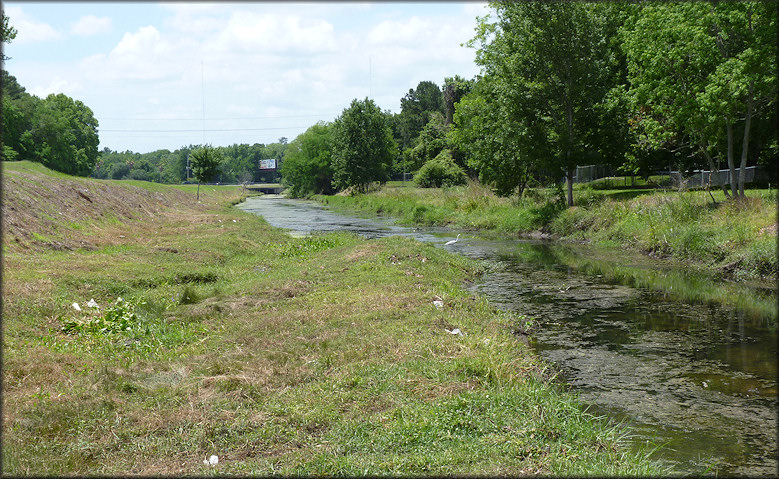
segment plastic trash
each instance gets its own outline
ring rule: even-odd
[[[434,300],[433,303],[438,309],[442,309],[443,307],[443,301],[439,300]]]
[[[444,330],[446,331],[453,335],[460,335],[462,336],[463,334],[459,328],[455,328],[451,330],[447,329]]]
[[[211,456],[203,461],[205,465],[208,465],[213,466],[217,464],[218,464],[218,456],[216,455],[211,455]]]
[[[81,311],[81,308],[78,303],[74,302],[72,305],[73,308],[77,311]]]
[[[87,304],[88,307],[93,308],[100,308],[94,299],[90,299],[90,300]]]

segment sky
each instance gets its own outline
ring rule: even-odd
[[[52,93],[63,93],[89,106],[99,124],[100,148],[141,153],[207,143],[216,146],[246,143],[273,143],[284,137],[290,141],[319,121],[334,121],[354,99],[372,98],[383,111],[400,112],[400,99],[422,81],[433,81],[441,87],[445,78],[457,75],[470,80],[480,72],[474,62],[475,50],[462,44],[474,37],[477,17],[489,13],[485,2],[277,2],[204,3],[200,2],[84,2],[6,2],[2,6],[18,36],[4,47],[5,68],[30,93],[43,98]]]

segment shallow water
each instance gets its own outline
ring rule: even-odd
[[[586,249],[528,241],[501,241],[462,237],[455,245],[441,246],[474,258],[486,260],[495,266],[472,289],[486,296],[494,306],[536,319],[533,345],[543,357],[557,366],[568,383],[593,412],[630,424],[635,447],[663,445],[653,457],[673,465],[676,471],[696,475],[707,473],[746,476],[777,475],[777,330],[775,317],[764,317],[750,309],[737,310],[708,304],[689,304],[635,285],[637,281],[625,278],[621,281],[593,273],[591,261],[586,268],[572,266],[571,255],[588,256]],[[291,234],[349,230],[370,238],[393,235],[407,236],[441,245],[456,236],[443,228],[414,228],[397,226],[385,218],[357,218],[331,212],[316,203],[266,196],[249,199],[238,208],[263,216],[270,224],[291,230]],[[767,296],[776,304],[776,290],[760,291],[745,286],[730,285],[746,298]],[[640,260],[640,268],[653,268],[652,264]]]

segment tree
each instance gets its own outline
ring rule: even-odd
[[[331,123],[319,122],[294,139],[289,145],[285,155],[285,160],[281,168],[283,182],[289,186],[289,196],[294,197],[300,197],[312,194],[333,194],[332,137],[333,127]]]
[[[219,171],[220,166],[224,159],[222,153],[218,150],[213,148],[208,144],[191,152],[190,157],[190,161],[193,177],[198,180],[197,199],[199,202],[199,188],[201,183],[211,181]]]
[[[573,206],[572,182],[574,169],[579,162],[596,160],[603,149],[597,146],[603,139],[597,126],[601,119],[598,114],[605,109],[599,107],[615,84],[614,62],[604,18],[597,6],[574,2],[496,2],[491,4],[498,18],[493,24],[486,18],[479,19],[477,35],[469,45],[480,44],[475,61],[481,66],[485,87],[483,101],[494,104],[482,105],[482,111],[489,111],[511,125],[500,128],[501,132],[519,136],[516,140],[501,134],[496,141],[515,144],[514,156],[521,160],[512,162],[510,156],[503,155],[503,167],[495,169],[498,174],[504,167],[514,171],[513,177],[521,176],[518,171],[546,163],[565,172],[568,184],[568,205]]]
[[[467,181],[467,176],[463,169],[455,163],[450,150],[443,150],[434,158],[425,163],[419,171],[414,180],[420,187],[427,188],[433,187],[438,188],[448,186],[464,185]]]
[[[43,134],[51,147],[51,156],[40,159],[42,163],[58,171],[81,176],[86,176],[91,173],[97,160],[99,140],[97,131],[98,123],[93,114],[92,110],[80,101],[61,94],[51,94],[44,101],[44,113],[51,112],[57,126]]]
[[[448,125],[452,123],[455,109],[455,104],[459,102],[466,94],[470,92],[473,86],[473,80],[466,80],[456,74],[455,77],[446,77],[444,81],[444,85],[442,93],[443,97],[445,123]]]
[[[753,120],[762,113],[770,112],[776,97],[776,72],[765,67],[774,63],[776,56],[776,7],[768,2],[692,2],[688,3],[647,5],[640,9],[634,20],[626,24],[623,33],[632,94],[639,112],[637,118],[648,140],[657,145],[683,142],[705,157],[711,170],[717,170],[713,159],[725,156],[731,175],[731,191],[734,197],[743,197],[744,175],[736,175],[734,153],[738,140],[736,133],[741,130],[741,173],[747,165]],[[727,187],[723,184],[723,190],[728,197]],[[758,144],[765,144],[764,139],[758,139]]]
[[[10,19],[2,11],[2,27],[0,30],[0,43],[10,43],[15,38],[17,34],[17,30],[10,25]],[[11,58],[4,55],[2,57],[3,61],[10,59]]]
[[[450,128],[445,122],[444,118],[441,114],[436,112],[432,115],[430,120],[422,129],[415,141],[413,148],[407,148],[403,153],[402,162],[396,166],[396,170],[405,171],[416,171],[426,163],[434,158],[445,149],[449,148],[447,134]]]
[[[393,160],[397,155],[398,147],[393,137],[388,113],[383,113],[371,99],[353,100],[349,108],[345,109],[333,124],[333,149],[332,158],[334,173],[334,183],[337,190],[355,187],[363,193],[372,182],[386,182],[389,178],[389,173]]]
[[[409,89],[408,93],[400,100],[401,108],[401,112],[398,116],[398,124],[401,141],[401,145],[403,149],[410,147],[422,129],[430,120],[434,113],[439,113],[443,114],[443,96],[439,87],[434,82],[428,81],[421,81],[415,89]]]
[[[530,148],[534,143],[533,135],[516,117],[522,115],[518,105],[506,104],[499,99],[493,82],[483,78],[474,84],[473,90],[458,102],[453,119],[454,127],[449,135],[451,143],[468,157],[468,164],[476,170],[482,183],[492,185],[499,196],[508,196],[515,193],[521,196],[533,174],[542,164],[529,154]],[[544,158],[543,152],[537,152],[535,158]]]

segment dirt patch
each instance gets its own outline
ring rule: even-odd
[[[349,261],[353,261],[364,258],[376,256],[382,248],[381,244],[371,243],[361,245],[355,248],[343,258]]]
[[[172,188],[162,192],[150,191],[140,187],[116,181],[69,177],[53,177],[35,170],[15,167],[3,169],[2,188],[2,227],[4,244],[9,248],[40,248],[67,251],[77,249],[94,249],[99,242],[102,230],[112,225],[117,226],[134,219],[152,219],[173,207],[186,204],[188,209],[200,209],[205,205],[198,205],[189,193]]]
[[[777,224],[775,221],[775,223],[767,227],[765,227],[759,230],[758,234],[761,235],[765,234],[772,235],[776,235],[777,233]]]

